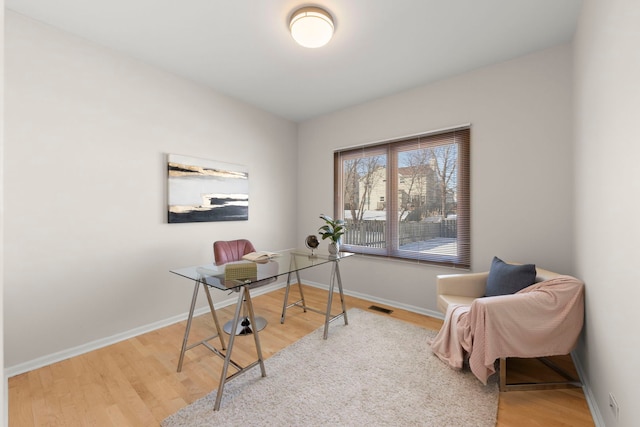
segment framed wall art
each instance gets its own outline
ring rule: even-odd
[[[237,221],[248,220],[248,205],[249,201],[248,180],[248,171],[244,166],[203,159],[172,154],[167,154],[168,170],[168,223],[175,223],[225,221]]]

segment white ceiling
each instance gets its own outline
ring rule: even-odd
[[[583,0],[321,0],[311,3],[300,0],[5,0],[5,7],[213,88],[218,91],[294,121],[301,121],[377,98],[569,41],[573,36]],[[295,44],[288,31],[288,18],[294,10],[303,5],[324,6],[334,17],[337,32],[327,46],[317,49],[305,49]]]

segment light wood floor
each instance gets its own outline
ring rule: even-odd
[[[156,426],[166,417],[217,388],[222,360],[201,345],[187,352],[182,373],[175,372],[186,321],[176,324],[79,356],[10,378],[9,383],[9,418],[11,427],[44,426]],[[594,426],[582,389],[568,390],[511,392],[500,393],[497,426]],[[281,325],[279,321],[284,291],[278,290],[254,298],[255,311],[270,322],[260,335],[264,357],[268,357],[321,326],[324,320],[322,315],[293,308],[288,311],[285,324]],[[441,320],[393,308],[393,314],[379,314],[393,317],[430,329],[440,329]],[[252,337],[237,337],[234,349],[234,360],[242,363],[255,358]],[[194,320],[191,335],[193,339],[202,339],[211,334],[213,322],[210,315],[202,315]],[[521,377],[543,374],[537,365],[510,360],[509,370]],[[305,295],[308,305],[321,309],[326,303],[326,291],[305,286]],[[368,310],[372,303],[361,299],[346,297],[347,307]],[[233,316],[233,306],[217,311],[222,323]],[[343,321],[339,319],[329,327],[341,327]],[[338,301],[334,298],[335,312],[339,312]],[[572,366],[570,358],[563,361]],[[185,309],[190,303],[185,299]]]

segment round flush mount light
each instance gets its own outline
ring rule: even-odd
[[[334,30],[334,24],[331,15],[323,9],[318,7],[304,7],[297,10],[292,14],[289,25],[292,36],[297,43],[304,47],[311,48],[317,48],[325,45],[331,40]]]

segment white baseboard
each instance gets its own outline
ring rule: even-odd
[[[583,385],[582,388],[588,405],[595,425],[597,427],[606,427],[605,423],[602,417],[601,413],[591,389],[585,372],[581,364],[579,359],[576,357],[574,352],[572,352],[571,355],[574,365],[578,373],[580,380]]]
[[[5,381],[14,376],[89,352],[114,344],[118,342],[174,324],[187,319],[189,312],[185,312],[178,315],[120,333],[61,351],[40,357],[29,361],[5,368],[4,373]],[[257,296],[267,293],[285,286],[285,282],[268,285],[258,288],[252,291],[252,296]],[[234,296],[214,304],[214,308],[219,309],[236,303],[238,297]],[[209,306],[205,306],[194,310],[194,317],[209,312]]]
[[[4,373],[5,381],[11,377],[67,359],[111,345],[121,341],[153,331],[187,319],[188,311],[178,315],[107,337],[61,351],[40,357],[29,361],[5,368]],[[438,312],[389,300],[378,298],[370,295],[344,290],[345,295],[351,296],[397,308],[437,318],[443,319],[443,315]],[[252,291],[252,295],[258,296],[286,286],[284,281],[258,288]],[[219,309],[236,303],[236,296],[213,304],[215,308]],[[303,284],[327,290],[329,286],[325,284],[303,280]],[[195,310],[194,315],[197,316],[208,312],[208,305]]]
[[[386,305],[392,307],[428,316],[440,319],[444,319],[444,315],[440,312],[426,309],[401,303],[396,301],[379,298],[371,295],[345,290],[344,289],[344,294],[350,296]],[[329,285],[302,280],[303,284],[327,290],[329,289]]]

